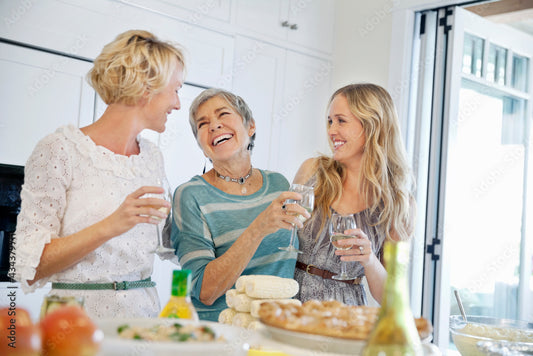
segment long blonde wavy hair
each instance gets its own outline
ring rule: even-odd
[[[414,199],[411,191],[412,185],[412,177],[408,165],[399,127],[397,114],[391,97],[387,91],[378,85],[364,83],[348,85],[337,90],[330,99],[328,107],[336,96],[342,95],[347,99],[350,110],[361,123],[366,139],[364,145],[359,181],[360,193],[372,215],[377,214],[378,218],[376,223],[378,230],[384,234],[387,239],[392,239],[391,232],[396,231],[395,239],[406,240],[410,238],[410,214],[414,212]],[[317,159],[317,183],[315,187],[315,207],[330,217],[331,213],[329,208],[342,194],[342,185],[346,174],[345,167],[331,157],[322,156]],[[321,229],[324,228],[325,219],[323,219]]]

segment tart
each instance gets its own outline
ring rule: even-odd
[[[375,307],[361,306],[350,306],[337,301],[323,301],[311,300],[302,304],[301,306],[289,304],[282,304],[274,302],[262,302],[259,312],[260,321],[267,325],[293,331],[319,335],[358,340],[366,340],[378,318],[379,308]],[[417,329],[422,340],[431,335],[432,329],[431,325],[428,320],[421,318],[416,318],[415,322]]]

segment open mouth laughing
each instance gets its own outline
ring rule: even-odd
[[[229,140],[234,136],[230,134],[223,134],[213,139],[212,144],[213,146],[217,146]]]
[[[345,141],[335,140],[334,139],[333,143],[335,150],[339,148],[340,147],[345,144]]]

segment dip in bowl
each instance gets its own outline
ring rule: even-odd
[[[533,348],[533,324],[525,321],[505,319],[500,319],[491,317],[477,316],[467,316],[468,322],[467,324],[460,315],[452,315],[450,318],[450,329],[453,341],[461,355],[466,356],[483,356],[486,354],[480,350],[477,344],[484,341],[502,341],[512,343],[517,345],[522,344],[527,346],[531,345]]]

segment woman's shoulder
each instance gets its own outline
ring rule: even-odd
[[[139,144],[141,151],[142,152],[146,152],[151,153],[156,152],[160,152],[160,150],[159,146],[152,141],[146,138],[139,136],[138,139]]]
[[[281,173],[275,171],[265,170],[260,170],[265,177],[266,180],[271,184],[279,185],[283,185],[285,190],[285,186],[287,186],[288,187],[290,183],[289,182],[287,178]]]
[[[71,125],[59,126],[54,132],[47,133],[44,137],[40,139],[39,144],[48,143],[63,142],[69,139],[72,140],[75,136],[75,131],[79,129]]]
[[[188,194],[194,194],[197,192],[202,192],[206,190],[207,183],[205,181],[202,177],[198,175],[194,175],[189,181],[179,184],[176,189],[176,194],[181,194],[179,195]]]
[[[72,146],[76,146],[75,137],[75,131],[77,128],[71,125],[67,126],[62,126],[56,129],[56,131],[49,133],[39,140],[34,149],[33,154],[37,154],[41,155],[45,152],[53,152],[54,155],[67,155]]]
[[[274,171],[268,170],[259,169],[263,174],[269,178],[274,179],[285,179],[286,181],[286,178],[282,173]]]
[[[302,163],[295,176],[293,182],[297,184],[303,184],[307,183],[316,172],[318,164],[320,157],[313,157],[308,159],[307,159]]]

